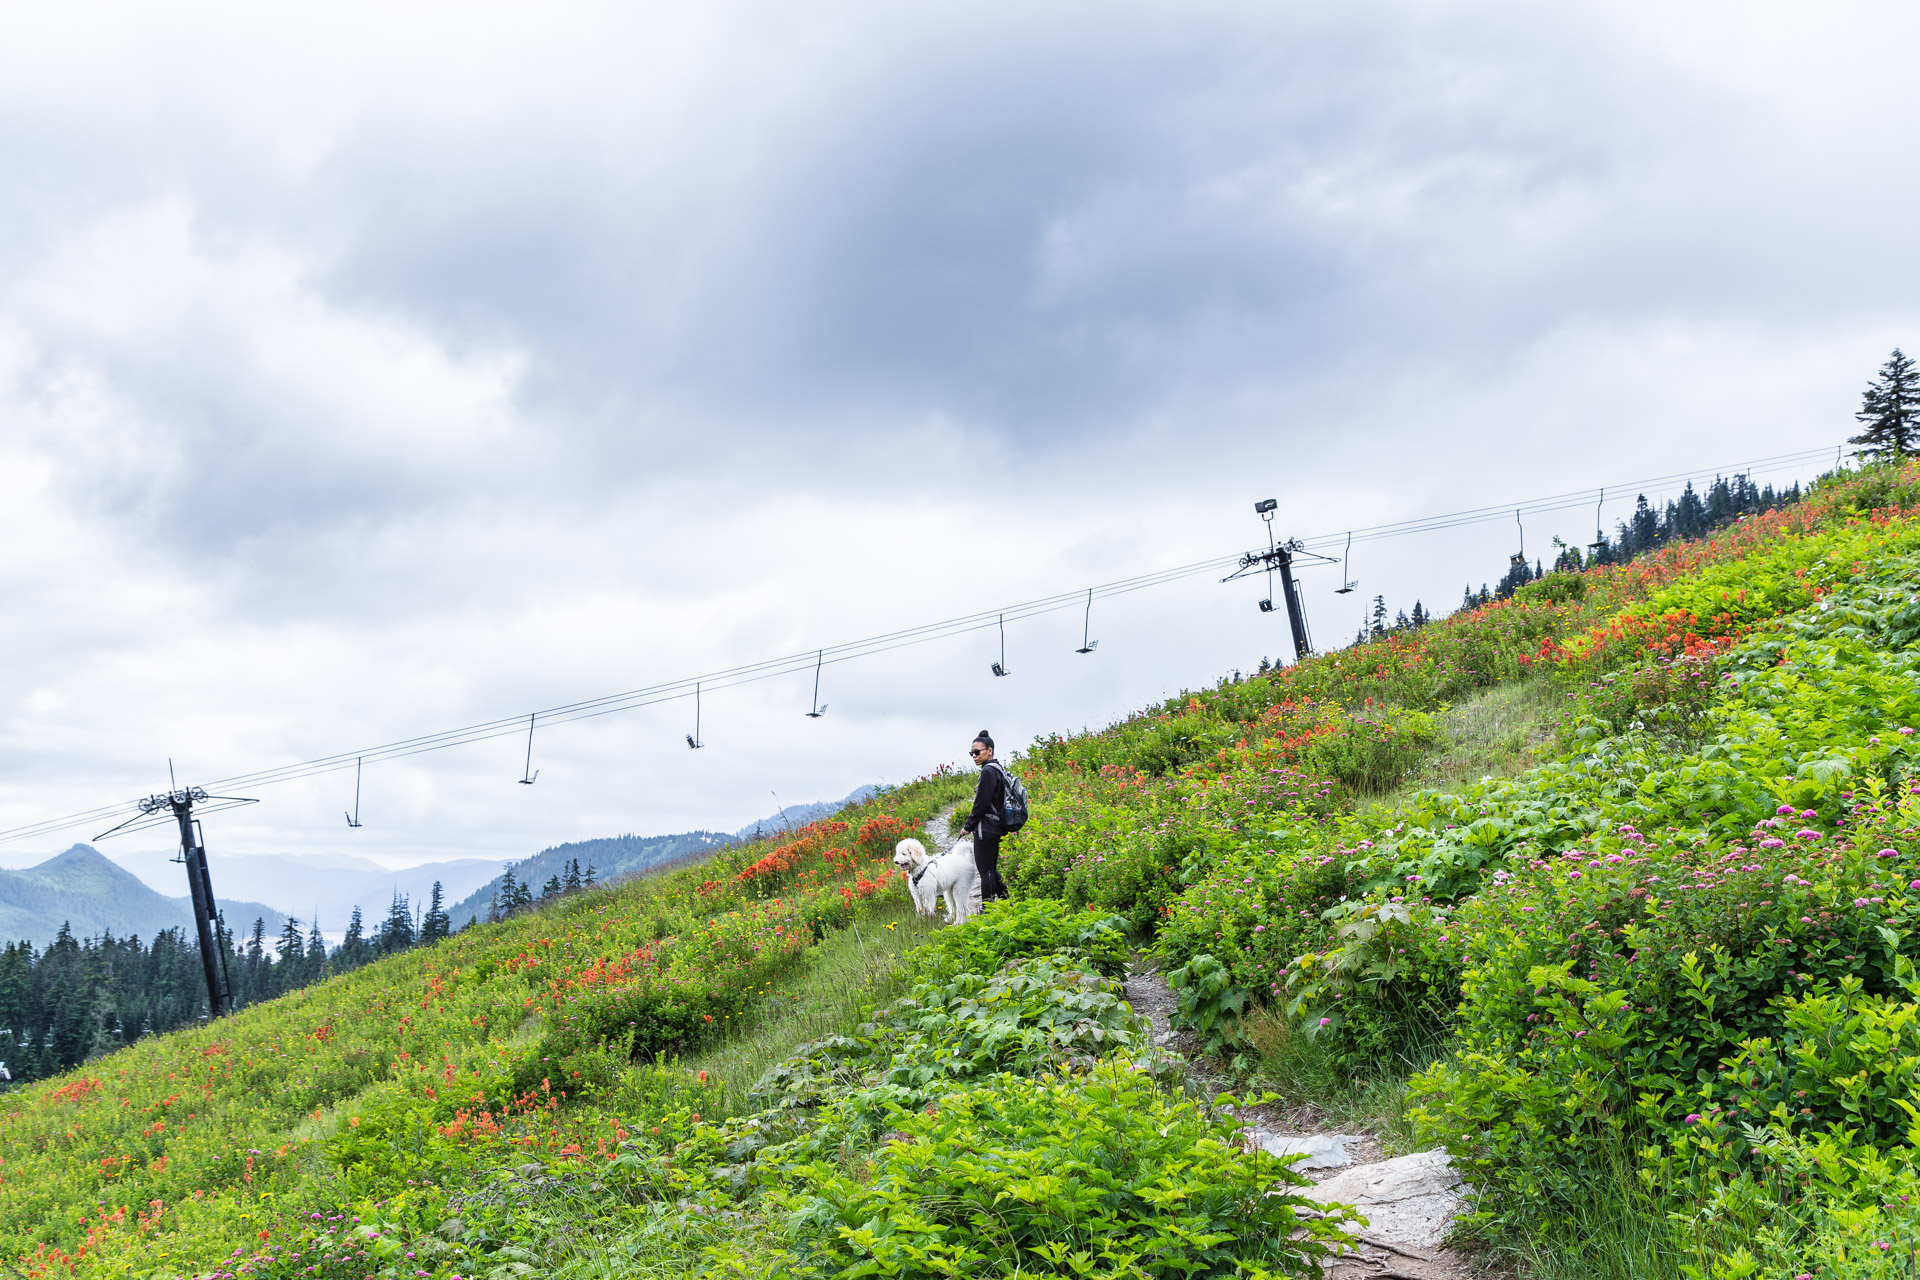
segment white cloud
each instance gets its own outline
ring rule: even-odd
[[[1246,504],[1271,492],[1303,535],[1839,440],[1871,369],[1915,329],[1915,266],[1899,251],[1916,199],[1899,132],[1915,107],[1905,8],[1448,6],[892,6],[834,5],[147,9],[68,6],[20,17],[0,55],[0,638],[0,827],[153,790],[170,755],[194,778],[225,775],[674,678],[1238,549],[1263,537]],[[277,789],[211,831],[228,849],[358,850],[397,859],[526,853],[559,838],[743,823],[771,808],[953,760],[983,722],[1007,741],[1099,721],[1282,647],[1252,588],[1197,582],[1095,606],[1099,653],[1080,658],[1074,613],[1013,630],[1008,681],[985,674],[994,641],[981,635],[825,671],[827,718],[806,720],[801,679],[725,692],[703,707],[709,750],[684,749],[691,707],[675,704],[538,735],[539,785],[515,787],[523,745],[511,738],[369,770],[366,829],[346,832],[341,774]],[[1316,634],[1341,639],[1362,597],[1443,605],[1501,568],[1515,532],[1491,527],[1356,551],[1360,596],[1308,575]],[[1529,551],[1591,517],[1527,528]]]

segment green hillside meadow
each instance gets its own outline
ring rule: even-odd
[[[895,841],[972,791],[971,776],[938,773],[774,840],[458,935],[190,1031],[156,1037],[0,1099],[0,1260],[22,1277],[1316,1276],[1339,1232],[1297,1209],[1298,1174],[1239,1143],[1231,1108],[1268,1089],[1376,1124],[1394,1145],[1447,1147],[1479,1192],[1460,1241],[1523,1276],[1903,1277],[1920,1273],[1920,972],[1920,466],[1836,473],[1794,505],[1617,566],[1550,574],[1501,601],[1262,676],[1184,695],[1098,732],[1039,740],[1015,762],[1034,796],[1034,819],[1005,854],[1016,897],[957,930],[922,925],[887,862]],[[1185,1021],[1244,1087],[1242,1099],[1192,1096],[1183,1064],[1153,1047],[1116,981],[1138,947],[1170,973]]]

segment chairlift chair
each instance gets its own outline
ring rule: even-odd
[[[1000,614],[999,619],[999,627],[1001,656],[1000,660],[991,664],[991,672],[996,677],[1005,677],[1011,674],[1006,665],[1004,625],[1004,614]]]
[[[696,727],[694,733],[686,735],[686,742],[690,749],[700,749],[705,745],[700,739],[700,717],[701,701],[700,684],[696,682]]]
[[[1605,551],[1609,544],[1601,524],[1601,511],[1604,505],[1605,491],[1603,487],[1599,492],[1599,499],[1596,505],[1596,541],[1587,545],[1597,555]]]
[[[529,720],[529,733],[527,746],[526,759],[523,778],[517,781],[522,785],[534,785],[537,780],[538,771],[531,769],[531,751],[533,742],[534,724],[537,713],[530,713]]]
[[[363,826],[358,817],[360,806],[360,799],[362,764],[362,758],[356,757],[356,776],[355,799],[353,811],[345,815],[348,827],[357,829]]]
[[[824,704],[819,703],[818,699],[821,667],[823,660],[823,650],[817,653],[816,662],[816,676],[813,697],[810,710],[806,714],[808,718],[821,718],[827,709]]]
[[[1083,622],[1083,645],[1074,651],[1079,654],[1084,655],[1094,652],[1097,648],[1099,641],[1088,638],[1090,634],[1090,610],[1093,597],[1093,588],[1089,587],[1086,612]]]
[[[1335,594],[1347,594],[1353,592],[1357,586],[1357,581],[1348,577],[1352,536],[1349,531],[1342,561],[1342,586],[1336,589]]]

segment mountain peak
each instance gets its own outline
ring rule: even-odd
[[[76,843],[65,851],[35,866],[23,870],[20,874],[36,878],[58,877],[64,880],[82,876],[92,880],[117,883],[129,882],[140,883],[136,877],[88,844]]]

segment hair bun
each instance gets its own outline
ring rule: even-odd
[[[990,734],[988,730],[983,728],[976,736],[978,740],[990,740]]]

